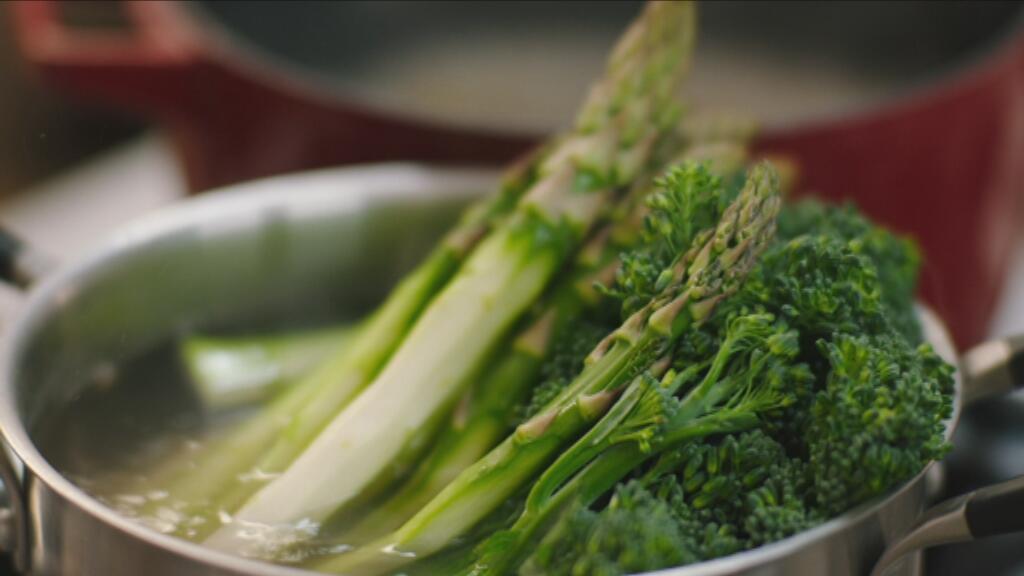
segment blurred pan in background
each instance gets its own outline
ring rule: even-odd
[[[122,112],[53,91],[33,78],[32,70],[21,57],[13,34],[11,12],[0,8],[0,200],[5,200],[12,195],[140,131],[143,122]],[[90,22],[91,9],[84,14],[71,15],[76,23]]]
[[[446,163],[495,163],[509,159],[568,117],[617,33],[639,7],[637,2],[114,2],[131,25],[120,31],[68,27],[61,14],[68,3],[49,1],[11,3],[25,57],[58,86],[152,117],[169,131],[176,144],[191,187],[194,191],[260,176],[328,165],[402,159]],[[761,150],[791,154],[802,164],[803,188],[834,198],[853,198],[876,219],[919,237],[928,258],[924,296],[943,314],[961,347],[977,342],[983,336],[1004,274],[1024,177],[1024,79],[1024,47],[1020,3],[716,2],[701,6],[701,42],[691,85],[696,101],[751,114],[764,122]]]

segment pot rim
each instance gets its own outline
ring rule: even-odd
[[[191,32],[188,37],[197,44],[200,53],[205,53],[229,69],[238,69],[271,86],[327,106],[340,106],[356,112],[437,129],[453,129],[475,133],[518,138],[538,136],[535,129],[483,124],[412,111],[387,94],[292,63],[244,38],[219,22],[198,3],[174,3],[167,6],[179,24]],[[767,132],[769,136],[852,124],[890,115],[962,88],[987,72],[998,67],[1003,60],[1017,56],[1024,61],[1024,7],[1003,28],[978,45],[959,54],[953,63],[910,84],[897,86],[884,97],[867,100],[835,113],[808,116],[795,122],[772,126]],[[700,58],[699,47],[693,58]]]
[[[220,226],[225,218],[284,203],[301,205],[304,211],[326,203],[347,210],[359,210],[376,201],[423,198],[424,189],[432,190],[431,198],[466,197],[469,190],[494,186],[496,171],[477,168],[441,168],[409,163],[385,163],[298,172],[232,185],[155,212],[123,226],[81,258],[70,262],[32,289],[4,335],[0,355],[0,438],[24,467],[23,479],[29,474],[68,501],[101,522],[130,536],[195,561],[242,574],[259,574],[265,576],[307,576],[315,572],[240,557],[155,531],[114,511],[71,482],[48,462],[30,437],[25,421],[17,408],[15,389],[18,361],[38,329],[77,280],[86,279],[104,265],[185,225]],[[877,511],[919,483],[933,463],[894,490],[811,529],[770,544],[714,560],[647,573],[653,576],[704,576],[727,573],[771,561],[837,533]],[[962,409],[962,378],[953,343],[941,320],[929,307],[917,305],[927,339],[942,357],[956,366],[954,412],[947,422],[946,437],[951,438]]]

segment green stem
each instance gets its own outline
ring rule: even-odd
[[[524,235],[521,228],[513,227],[495,233],[483,243],[466,264],[467,273],[456,278],[436,299],[405,339],[402,346],[369,389],[338,415],[322,435],[280,476],[265,486],[239,512],[238,517],[245,522],[288,523],[305,517],[321,522],[334,510],[359,494],[420,431],[423,425],[458,394],[460,387],[484,360],[495,343],[542,290],[562,259],[563,250],[556,244],[535,245],[532,234]],[[217,533],[211,543],[234,541],[233,529]],[[458,336],[465,334],[474,335],[468,341]],[[496,308],[491,303],[499,301],[503,304]],[[303,432],[310,429],[302,422]],[[300,442],[291,443],[299,449]],[[338,446],[347,448],[339,453]]]
[[[501,546],[496,553],[483,556],[474,567],[472,574],[476,576],[507,574],[524,560],[537,536],[552,525],[558,514],[572,504],[588,506],[610,490],[631,472],[654,456],[679,447],[688,442],[711,435],[731,433],[753,428],[758,422],[757,416],[745,413],[714,414],[696,419],[673,431],[672,435],[649,450],[643,450],[636,441],[616,444],[607,448],[540,504],[527,508],[506,533],[510,535],[502,538]]]
[[[282,334],[236,337],[189,336],[181,345],[182,360],[204,409],[214,411],[231,409],[264,401],[312,369],[334,350],[342,349],[356,337],[355,329],[350,324],[323,329]]]
[[[484,397],[472,400],[473,406],[464,422],[455,422],[445,431],[414,473],[398,491],[339,538],[347,544],[360,544],[390,532],[411,517],[463,470],[474,463],[507,433],[509,426],[507,410],[520,401],[535,378],[542,360],[532,351],[515,350],[497,365],[490,376],[482,378]]]
[[[403,281],[381,308],[359,327],[360,337],[332,356],[262,411],[208,446],[190,459],[189,465],[174,468],[170,482],[158,478],[156,484],[165,486],[172,499],[171,505],[165,499],[151,504],[152,514],[169,505],[185,508],[186,514],[203,514],[210,520],[199,526],[183,526],[183,536],[200,539],[216,528],[215,516],[222,510],[231,511],[259,488],[268,476],[280,470],[330,419],[333,414],[369,381],[395,348],[433,293],[452,275],[459,262],[457,252],[442,244],[425,263]]]

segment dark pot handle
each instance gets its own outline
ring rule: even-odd
[[[4,446],[0,445],[0,480],[2,484],[0,491],[0,551],[10,555],[11,562],[18,573],[26,573],[28,568],[29,546],[28,523],[27,519],[25,499],[20,478],[12,461],[12,457]]]
[[[0,551],[9,554],[16,570],[23,572],[27,570],[28,552],[28,529],[25,503],[21,481],[10,455],[5,446],[0,444],[0,531]],[[21,290],[27,288],[46,273],[51,267],[50,260],[24,243],[15,235],[0,226],[0,281],[13,285]]]
[[[908,553],[928,547],[1024,531],[1024,475],[974,491],[938,504],[926,511],[911,530],[888,548],[875,565],[870,576],[882,576]],[[964,355],[961,365],[964,376],[963,401],[966,405],[983,398],[1004,394],[1024,386],[1024,334],[981,344]]]
[[[25,289],[48,272],[52,267],[50,259],[28,246],[15,235],[0,226],[0,281],[13,285],[20,289]]]
[[[967,352],[962,359],[962,368],[965,376],[963,401],[966,406],[980,399],[1002,395],[1024,386],[1024,334],[982,343]]]

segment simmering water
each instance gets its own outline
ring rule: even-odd
[[[223,523],[231,518],[226,511],[206,508],[199,503],[179,502],[172,499],[161,473],[167,460],[185,461],[234,425],[253,413],[253,408],[212,411],[204,410],[193,390],[179,354],[177,342],[168,343],[141,354],[118,367],[100,363],[90,376],[91,384],[62,409],[41,419],[35,435],[42,451],[56,468],[82,488],[118,512],[162,533],[176,533],[187,538],[194,535],[208,523]],[[308,556],[308,552],[290,550],[292,543],[315,533],[317,526],[298,525],[287,529],[254,530],[254,546],[248,556],[271,556],[283,561],[299,561]],[[267,482],[273,477],[252,470],[238,478],[243,482]]]
[[[98,363],[79,395],[60,409],[40,419],[34,435],[43,453],[60,472],[113,510],[159,532],[201,542],[216,527],[233,521],[230,512],[204,502],[183,501],[172,496],[171,489],[181,470],[196,466],[203,449],[260,409],[254,406],[221,410],[204,409],[186,371],[175,340],[142,353],[117,367],[107,363]],[[237,552],[243,556],[293,565],[319,556],[343,553],[352,548],[344,543],[317,541],[321,526],[307,520],[290,525],[272,526],[249,524],[238,533],[245,542]],[[276,476],[253,468],[236,477],[240,483],[267,483]]]

